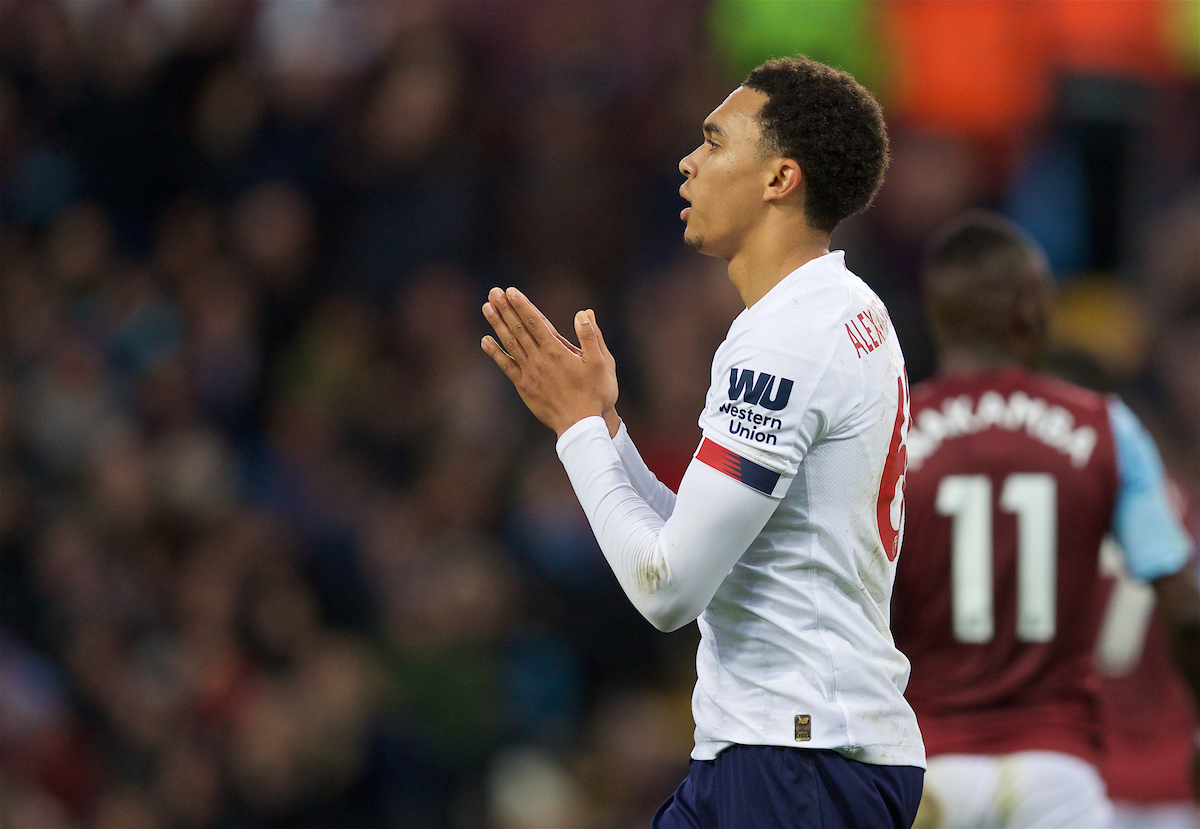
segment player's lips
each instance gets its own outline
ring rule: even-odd
[[[680,220],[686,221],[689,213],[690,213],[691,207],[689,206],[681,210],[680,215]]]

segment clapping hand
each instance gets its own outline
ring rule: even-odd
[[[574,326],[580,345],[576,346],[559,334],[547,318],[519,290],[510,287],[506,292],[493,287],[483,308],[483,314],[495,331],[495,337],[485,335],[480,345],[513,383],[522,399],[533,414],[559,436],[578,421],[596,415],[604,416],[611,435],[615,434],[620,422],[615,409],[618,393],[614,359],[607,348],[592,311],[580,311],[575,315]]]

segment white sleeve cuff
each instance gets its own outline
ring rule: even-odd
[[[597,428],[603,429],[605,438],[608,438],[607,426],[602,416],[589,416],[577,422],[563,432],[556,442],[556,451],[561,460],[566,447],[586,437],[590,432],[594,433]]]

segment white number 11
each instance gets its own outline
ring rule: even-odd
[[[940,480],[936,502],[937,513],[953,518],[951,542],[953,614],[954,633],[957,640],[973,643],[989,642],[994,636],[993,597],[993,573],[992,490],[990,478],[982,475],[951,475]],[[1017,639],[1029,642],[1046,642],[1055,636],[1057,505],[1056,479],[1048,473],[1014,473],[1005,478],[1000,497],[1000,507],[1006,512],[1016,514],[1018,521],[1017,546]]]

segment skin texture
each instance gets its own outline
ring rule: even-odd
[[[812,259],[828,253],[829,235],[809,226],[803,210],[803,175],[795,160],[782,157],[763,142],[757,116],[768,97],[760,92],[739,86],[703,123],[704,142],[680,162],[679,169],[686,179],[679,192],[691,204],[680,215],[686,223],[685,242],[702,253],[728,260],[730,278],[749,308],[785,276]],[[591,311],[579,311],[574,320],[579,348],[560,335],[546,317],[519,290],[492,288],[482,311],[496,335],[483,337],[481,348],[511,380],[531,412],[560,436],[573,424],[589,416],[602,415],[613,436],[621,423],[615,409],[618,391],[614,362]]]
[[[1019,266],[1007,274],[1008,290],[1002,293],[992,290],[965,287],[971,280],[955,270],[928,269],[923,282],[929,321],[939,348],[939,372],[943,374],[970,373],[1013,365],[1023,365],[1032,369],[1043,354],[1049,331],[1049,309],[1052,301],[1053,279],[1046,259],[1034,251],[1028,251]],[[968,341],[959,341],[948,333],[956,329],[970,331],[972,335]]]
[[[939,373],[944,374],[974,373],[1018,364],[1032,369],[1043,355],[1049,324],[1049,312],[1046,302],[1040,297],[1048,295],[1050,277],[1047,271],[1045,275],[1045,286],[1031,283],[1028,291],[1014,297],[1003,313],[1006,319],[1006,331],[1003,337],[966,344],[953,342],[935,334],[939,348]],[[938,282],[929,282],[925,288],[931,303],[936,300],[939,289]],[[983,308],[992,306],[979,303],[977,307]]]
[[[614,359],[605,344],[592,311],[579,311],[573,320],[581,347],[576,347],[560,335],[546,317],[518,290],[511,287],[505,292],[493,287],[483,308],[484,315],[495,331],[496,337],[484,336],[481,345],[513,383],[522,399],[533,414],[559,436],[578,421],[593,415],[604,415],[611,435],[615,435],[619,422],[614,409],[618,394]]]
[[[691,205],[680,215],[688,224],[683,238],[694,250],[729,261],[729,277],[749,308],[785,276],[812,259],[828,252],[829,235],[810,227],[803,212],[803,175],[796,161],[779,155],[763,142],[757,116],[767,99],[763,93],[740,86],[704,120],[704,142],[680,162],[679,169],[686,179],[679,192]]]

